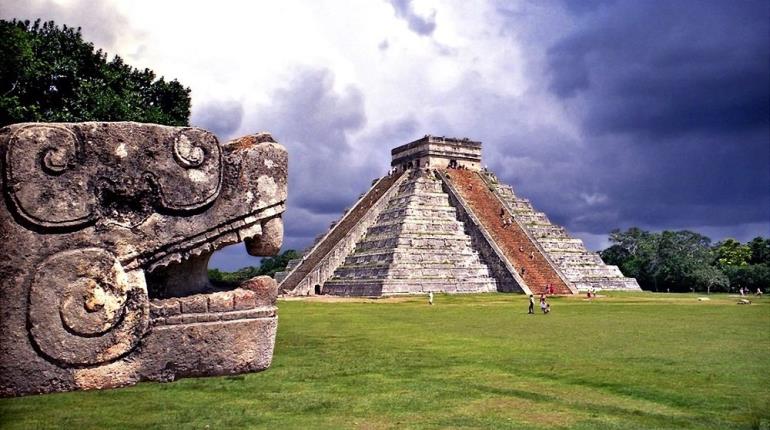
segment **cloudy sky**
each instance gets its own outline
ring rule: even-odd
[[[594,249],[605,247],[609,230],[634,226],[652,230],[692,229],[718,240],[729,236],[744,241],[770,232],[770,1],[611,1],[473,1],[394,0],[241,2],[222,0],[215,2],[137,0],[103,1],[1,0],[0,18],[40,18],[81,27],[85,38],[136,67],[148,67],[167,78],[176,78],[192,89],[193,109],[192,124],[214,131],[222,140],[259,131],[269,131],[290,150],[290,199],[285,218],[285,248],[303,249],[365,191],[372,180],[388,171],[389,149],[428,134],[465,137],[483,141],[483,161],[503,180]],[[256,263],[237,245],[218,252],[211,264],[228,270]]]

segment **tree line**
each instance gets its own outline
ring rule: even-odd
[[[599,253],[606,264],[617,265],[625,276],[635,277],[643,290],[681,292],[693,291],[704,292],[722,292],[737,291],[741,288],[747,288],[752,292],[761,287],[764,292],[770,285],[770,238],[757,237],[746,243],[741,243],[734,239],[728,239],[712,244],[711,238],[688,230],[676,231],[651,232],[634,227],[625,231],[613,230],[610,235],[611,246]]]
[[[264,275],[274,277],[275,273],[284,270],[290,260],[299,258],[302,256],[294,250],[288,250],[274,257],[268,257],[262,258],[259,267],[250,266],[242,268],[234,272],[225,272],[218,269],[208,269],[209,279],[215,283],[236,283],[258,276]]]
[[[95,50],[92,43],[83,40],[80,29],[66,26],[59,27],[53,22],[6,20],[0,20],[0,127],[21,122],[135,121],[178,126],[188,126],[191,105],[190,90],[176,80],[166,81],[163,77],[157,78],[154,72],[147,68],[140,70],[125,64],[119,55],[109,60],[106,52]]]

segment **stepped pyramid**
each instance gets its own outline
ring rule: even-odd
[[[564,228],[552,224],[545,214],[536,211],[528,200],[517,197],[510,186],[500,183],[492,173],[481,169],[481,143],[464,139],[427,136],[392,150],[392,170],[388,175],[373,182],[372,187],[298,259],[290,262],[286,270],[276,275],[281,291],[294,295],[324,294],[370,296],[416,293],[431,291],[456,293],[496,291],[538,293],[552,287],[558,294],[573,294],[592,287],[599,289],[640,289],[634,279],[624,277],[617,267],[605,265],[598,255],[587,250],[581,241],[570,237]]]
[[[322,290],[323,294],[374,296],[384,294],[413,293],[433,291],[450,292],[496,292],[496,282],[471,246],[471,238],[464,232],[464,224],[457,220],[455,208],[450,205],[448,195],[442,191],[441,183],[432,173],[418,169],[413,170],[391,198],[374,223],[358,241],[354,250],[334,272],[331,278],[325,282]]]

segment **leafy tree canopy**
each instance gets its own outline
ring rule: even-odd
[[[751,251],[751,256],[749,260],[749,264],[765,264],[770,265],[770,238],[764,239],[761,237],[756,237],[747,244]]]
[[[65,25],[60,28],[53,21],[42,23],[38,20],[32,24],[28,21],[0,21],[0,126],[21,122],[71,122],[95,120],[106,121],[137,121],[179,126],[188,125],[190,110],[190,90],[175,80],[167,81],[162,77],[158,80],[151,69],[138,70],[126,64],[117,56],[107,62],[107,54],[82,39],[80,30]]]
[[[302,256],[294,250],[288,250],[274,257],[267,257],[262,259],[258,268],[252,266],[242,268],[234,272],[224,272],[217,269],[210,269],[208,272],[210,280],[216,283],[231,283],[240,282],[251,278],[257,276],[265,275],[274,277],[275,273],[284,270],[290,260],[298,258]]]
[[[770,287],[770,239],[756,238],[744,245],[734,239],[728,239],[711,246],[711,241],[708,237],[689,231],[665,231],[658,233],[648,232],[634,227],[625,231],[615,230],[610,233],[611,246],[600,253],[606,263],[617,265],[626,276],[635,277],[643,289],[659,291],[729,291],[744,287],[754,291],[758,288],[766,289]]]
[[[748,245],[743,245],[735,239],[730,238],[716,244],[715,249],[717,261],[718,265],[722,267],[729,266],[746,266],[751,258],[752,256],[752,248]]]

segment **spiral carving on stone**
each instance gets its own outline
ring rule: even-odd
[[[174,156],[178,163],[185,168],[192,168],[200,166],[204,162],[205,156],[204,150],[200,147],[194,145],[186,135],[182,134],[175,139],[173,148]]]
[[[73,227],[83,225],[95,218],[96,197],[88,191],[88,174],[79,167],[78,154],[82,152],[81,144],[73,132],[63,127],[52,125],[36,125],[21,128],[12,137],[6,155],[6,179],[11,200],[18,214],[33,224],[48,227]]]
[[[74,365],[79,366],[100,364],[121,357],[134,349],[147,329],[149,322],[149,307],[144,276],[141,271],[126,272],[112,253],[99,248],[83,248],[54,254],[39,265],[29,291],[28,324],[31,337],[41,353],[62,366]]]
[[[63,173],[68,167],[68,165],[74,157],[72,153],[73,146],[69,146],[62,148],[51,148],[45,151],[42,162],[43,162],[43,167],[49,174],[56,175]]]
[[[152,165],[152,170],[147,172],[153,176],[154,181],[160,185],[162,206],[167,209],[182,211],[196,210],[212,202],[218,197],[222,179],[222,156],[220,146],[214,135],[201,129],[193,128],[186,128],[180,130],[168,138],[167,143],[173,155],[173,162],[169,156],[170,163],[160,160]]]

